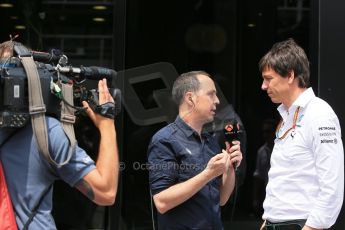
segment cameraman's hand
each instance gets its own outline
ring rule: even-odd
[[[98,129],[102,128],[102,126],[108,126],[109,124],[114,122],[114,120],[95,113],[86,101],[82,101],[83,105],[86,110],[86,112],[89,117],[93,122]],[[106,79],[105,79],[98,81],[99,103],[100,105],[109,102],[114,102],[114,100],[109,92]]]

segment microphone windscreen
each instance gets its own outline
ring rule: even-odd
[[[239,140],[240,125],[239,124],[236,119],[231,119],[233,120],[229,120],[225,122],[224,123],[224,129],[223,129],[225,140],[229,142],[230,143],[235,140]]]

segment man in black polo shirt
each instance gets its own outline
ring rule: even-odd
[[[153,197],[154,203],[158,211],[158,224],[159,230],[166,229],[198,229],[202,230],[213,229],[222,229],[220,206],[226,204],[234,188],[235,180],[234,166],[241,164],[242,156],[239,140],[232,143],[226,143],[226,150],[221,150],[215,138],[208,133],[203,131],[203,125],[214,120],[216,107],[219,103],[214,83],[208,73],[201,71],[193,71],[181,75],[176,79],[172,91],[172,96],[179,107],[179,114],[174,122],[163,128],[154,135],[148,148],[148,162],[150,166],[150,186]]]

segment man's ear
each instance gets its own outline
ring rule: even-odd
[[[291,70],[288,75],[288,81],[291,85],[293,83],[294,79],[296,79],[295,75],[293,70]]]
[[[191,98],[193,97],[189,97],[188,100],[192,103],[194,103],[193,99]]]
[[[193,97],[193,93],[191,92],[187,92],[185,96],[185,100],[186,100],[188,104],[194,104]]]

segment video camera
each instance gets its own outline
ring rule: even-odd
[[[87,101],[93,110],[105,116],[114,118],[121,111],[121,93],[119,89],[115,88],[108,88],[115,101],[115,106],[106,106],[101,108],[98,104],[98,94],[97,89],[87,89],[86,84],[88,80],[98,80],[106,78],[109,85],[111,85],[117,74],[115,70],[95,66],[87,67],[82,66],[78,67],[73,67],[68,64],[68,57],[58,50],[52,50],[50,53],[29,51],[34,60],[36,65],[41,84],[42,94],[46,108],[46,114],[54,117],[59,118],[61,109],[61,101],[64,100],[61,91],[56,83],[59,81],[73,85],[73,99],[74,105],[71,105],[75,111],[75,115],[85,114],[81,101]],[[15,128],[23,127],[30,119],[28,97],[28,82],[25,70],[18,56],[13,55],[13,57],[6,58],[0,62],[0,128],[8,127]]]

